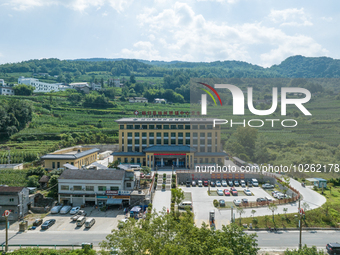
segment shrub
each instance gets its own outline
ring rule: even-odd
[[[166,173],[163,173],[163,178],[167,177],[166,176]]]
[[[218,207],[219,203],[216,199],[213,201],[213,203],[214,207]]]
[[[165,184],[162,184],[162,189],[165,189]]]
[[[257,218],[253,218],[252,221],[254,225],[257,225],[258,223],[258,219]]]

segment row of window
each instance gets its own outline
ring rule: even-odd
[[[214,158],[199,158],[199,160],[196,158],[194,158],[194,162],[195,164],[199,162],[200,163],[216,163],[216,159]],[[130,162],[129,162],[128,158],[118,158],[116,159],[120,162],[127,163],[133,163],[131,164],[137,163],[139,164],[141,163],[141,159],[139,158],[136,159],[136,163],[135,161],[135,158],[131,158]],[[221,162],[221,158],[219,158],[218,157],[217,162]],[[145,157],[143,160],[143,165],[145,165]],[[153,159],[151,155],[151,157],[151,162]],[[125,161],[120,161],[123,160]]]
[[[72,190],[75,191],[90,191],[94,192],[95,190],[95,186],[84,186],[84,187],[80,185],[75,185],[71,186],[67,185],[62,185],[60,186],[61,190],[66,191]],[[107,191],[105,190],[118,191],[119,189],[119,187],[115,186],[109,186],[111,187],[103,186],[98,186],[96,191]],[[127,183],[127,187],[131,187],[131,183]]]
[[[137,124],[126,124],[126,129],[147,129],[151,130],[156,129],[184,129],[188,130],[193,129],[213,129],[213,125],[195,125],[185,124],[187,125],[179,124],[170,124],[172,125],[166,124],[141,124],[143,125]],[[125,129],[124,124],[122,124],[121,126],[120,124],[120,129]]]
[[[183,132],[177,132],[179,133],[173,132],[170,133],[172,139],[177,137],[180,138],[183,138]],[[147,138],[147,133],[149,136],[149,138],[153,139],[155,134],[154,132],[148,132],[150,133],[144,132],[142,134],[142,138]],[[205,138],[207,133],[207,137],[210,138],[212,137],[212,133],[211,132],[205,133],[206,132],[202,132],[200,133],[200,138]],[[162,133],[161,132],[157,132],[156,135],[157,138],[161,138],[162,137]],[[139,132],[135,132],[134,135],[135,138],[140,137],[140,133]],[[168,132],[164,132],[163,135],[164,139],[166,137],[169,137],[169,133]],[[190,132],[186,132],[185,135],[186,138],[190,138],[191,135]],[[131,132],[127,132],[128,138],[132,138],[133,133]],[[191,133],[193,134],[193,138],[197,138],[198,136],[198,133],[196,132]],[[124,132],[122,132],[122,138],[124,138]],[[215,132],[215,136],[217,139],[217,132]]]
[[[206,146],[201,144],[201,146],[193,146],[196,150],[198,152],[216,152],[218,151],[217,146],[216,144],[214,148],[213,147],[208,145],[206,148]],[[125,147],[123,144],[121,152],[142,152],[145,148],[146,150],[147,146],[141,146],[142,150],[140,150],[140,146],[139,145],[135,146],[129,146]],[[141,162],[136,162],[139,163]]]
[[[160,139],[156,139],[156,143],[154,139],[149,139],[149,145],[168,145],[170,140],[170,144],[173,145],[180,145],[184,144],[183,139],[177,139],[179,140],[173,139],[164,138],[162,144],[162,139],[158,138]],[[135,138],[134,143],[136,146],[139,146],[141,140],[141,144],[143,145],[147,145],[147,139],[141,139],[143,140],[137,139],[136,140]],[[206,145],[204,144],[212,145],[212,139],[200,139],[200,145]],[[185,143],[186,145],[190,145],[191,144],[190,139],[185,139]],[[198,143],[198,139],[193,139],[192,143],[193,145],[197,145]],[[132,145],[132,139],[128,139],[127,142],[128,145]],[[122,139],[122,144],[124,147],[124,139]],[[217,143],[217,140],[214,142]]]

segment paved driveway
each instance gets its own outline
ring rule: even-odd
[[[166,211],[168,208],[170,211],[171,197],[171,191],[169,190],[164,191],[156,189],[155,194],[153,200],[153,208],[157,211],[155,212],[159,212],[163,210],[164,207]]]

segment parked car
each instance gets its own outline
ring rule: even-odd
[[[233,182],[234,181],[230,180],[229,179],[228,184],[230,187],[233,187]]]
[[[186,181],[186,187],[190,187],[191,186],[191,182],[190,181]]]
[[[63,206],[60,211],[60,214],[66,214],[73,208],[70,206]]]
[[[268,196],[265,197],[266,201],[270,202],[274,200],[270,197]]]
[[[254,187],[258,187],[258,183],[257,179],[252,179],[252,184]]]
[[[280,192],[273,190],[275,191],[271,191],[273,192],[271,193],[273,197],[277,198],[277,194]]]
[[[60,206],[54,206],[51,210],[51,214],[54,214],[59,213],[63,206],[59,205]]]
[[[196,182],[194,181],[192,181],[192,187],[195,187],[196,186]]]
[[[216,191],[219,196],[223,196],[223,193],[222,189],[217,189],[217,191]]]
[[[215,187],[215,182],[211,181],[210,184],[211,187]]]
[[[86,220],[85,223],[85,228],[89,228],[93,226],[95,223],[95,219],[94,218],[90,218]]]
[[[218,179],[216,182],[216,187],[221,187],[221,183]]]
[[[242,204],[248,204],[248,199],[244,198],[241,200]]]
[[[87,214],[87,212],[83,210],[79,210],[77,214],[73,215],[71,218],[71,220],[76,221],[79,217],[84,216],[88,215]]]
[[[35,219],[34,223],[33,221],[33,226],[40,226],[42,224],[43,220],[41,219]]]
[[[234,180],[234,185],[235,187],[239,187],[239,183],[238,180]]]
[[[198,180],[198,187],[202,187],[202,180]]]
[[[227,183],[226,180],[222,180],[222,183],[221,183],[223,187],[227,187]]]
[[[73,215],[78,213],[80,209],[80,207],[74,207],[70,210],[70,214]]]
[[[203,184],[203,186],[207,187],[209,185],[208,181],[204,181]]]
[[[252,194],[250,190],[248,189],[244,189],[244,193],[248,196],[251,196]]]
[[[238,196],[238,193],[236,189],[235,188],[231,188],[230,191],[233,196]]]
[[[233,202],[236,206],[239,206],[241,204],[241,200],[237,199],[234,199]]]
[[[230,192],[226,189],[224,189],[224,195],[226,196],[230,196]]]
[[[255,201],[260,202],[265,202],[267,200],[263,198],[257,198],[257,200]]]
[[[265,189],[273,189],[274,187],[275,186],[268,183],[266,183],[262,185],[262,188]]]
[[[219,200],[219,204],[222,208],[222,205],[224,208],[225,204],[225,200],[221,199]]]
[[[249,187],[252,187],[253,186],[251,181],[249,180],[247,183],[248,188]]]
[[[49,228],[53,225],[55,224],[56,220],[54,219],[49,219],[51,220],[47,220],[41,225],[41,229],[45,230]]]
[[[245,181],[243,180],[240,181],[241,187],[245,188],[246,186]]]
[[[329,254],[340,254],[340,244],[336,242],[337,243],[329,243],[326,245],[326,249]]]

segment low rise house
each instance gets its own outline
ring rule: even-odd
[[[14,95],[15,93],[14,94],[14,89],[11,87],[0,87],[0,95]]]
[[[101,84],[92,83],[91,85],[91,89],[94,90],[98,91],[102,89],[102,88]]]
[[[39,182],[39,183],[42,188],[46,188],[48,187],[48,183],[50,179],[50,177],[46,175],[43,175],[38,182]]]
[[[129,99],[129,102],[132,103],[148,103],[148,99],[144,97],[133,97]]]
[[[15,164],[0,164],[0,169],[6,169],[19,170],[23,169],[23,163],[17,163]]]
[[[67,169],[62,173],[58,179],[58,201],[63,204],[82,205],[95,205],[102,204],[106,205],[121,204],[124,202],[129,203],[130,199],[130,195],[134,188],[135,184],[135,176],[133,171],[118,170],[114,169],[98,170],[79,170]]]
[[[65,164],[69,164],[78,168],[86,167],[96,161],[98,156],[97,156],[99,149],[95,148],[90,148],[78,146],[74,146],[76,147],[72,147],[56,151],[52,153],[42,156],[41,159],[44,160],[44,164],[45,168],[49,170],[53,169],[60,168]]]
[[[12,221],[15,221],[27,214],[30,205],[29,194],[29,189],[24,187],[10,187],[6,185],[2,185],[1,187],[0,185],[0,212],[1,216],[3,214],[5,210],[10,210],[11,212],[8,219]],[[2,217],[0,217],[0,221],[5,219]]]
[[[164,99],[155,98],[154,101],[154,103],[165,104],[166,104],[167,101]]]

